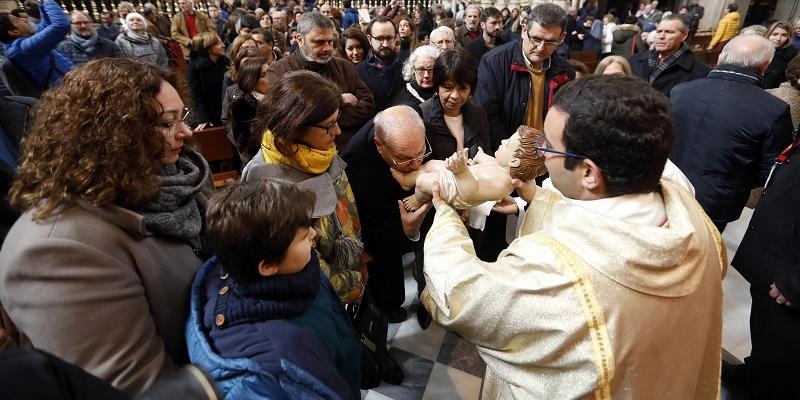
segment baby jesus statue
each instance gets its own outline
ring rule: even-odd
[[[474,159],[468,159],[467,149],[458,150],[444,161],[438,160],[431,160],[422,165],[418,170],[407,173],[391,170],[393,177],[406,191],[415,186],[415,194],[404,199],[404,204],[407,210],[414,211],[432,199],[433,184],[438,181],[443,200],[457,209],[466,209],[488,201],[498,201],[509,195],[513,190],[512,179],[516,178],[526,182],[546,173],[544,158],[538,155],[533,145],[544,133],[526,126],[520,126],[510,138],[503,140],[494,157],[486,155],[480,147]]]

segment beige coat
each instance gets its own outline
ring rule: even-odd
[[[137,393],[189,360],[183,333],[188,310],[190,283],[202,261],[195,255],[191,246],[182,242],[155,236],[145,229],[142,215],[114,206],[99,209],[81,200],[78,204],[40,222],[31,220],[31,211],[24,213],[12,228],[0,252],[0,300],[17,327],[30,338],[33,345],[80,367],[128,393]],[[207,200],[199,195],[198,199],[202,204]]]
[[[793,127],[800,125],[800,90],[792,86],[790,82],[782,82],[779,87],[771,89],[766,89],[767,92],[789,104]]]
[[[180,43],[183,53],[185,59],[188,59],[191,48],[190,44],[192,39],[189,35],[186,24],[183,12],[178,12],[172,17],[171,30],[171,35],[172,39]],[[208,32],[212,32],[217,33],[216,28],[213,22],[206,14],[199,12],[195,12],[197,33]]]
[[[550,191],[540,188],[528,209],[521,235],[492,263],[478,261],[465,227],[452,207],[440,206],[425,242],[425,274],[427,285],[421,299],[435,321],[475,344],[487,365],[483,389],[484,399],[576,399],[581,398],[672,399],[717,399],[719,394],[722,311],[722,279],[728,262],[718,233],[690,194],[670,180],[661,180],[669,227],[637,225],[591,212]]]

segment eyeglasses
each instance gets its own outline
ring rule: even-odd
[[[85,25],[89,25],[93,24],[89,21],[79,21],[74,22],[71,22],[72,25],[82,26]]]
[[[538,48],[542,43],[546,49],[552,50],[559,45],[559,41],[547,41],[542,39],[536,38],[530,36],[530,31],[526,30],[526,34],[530,42],[534,48]]]
[[[330,131],[336,126],[340,119],[342,114],[341,110],[339,110],[335,120],[331,122],[328,126],[319,125],[317,124],[309,125],[310,127],[314,127],[325,130],[328,135],[330,135]]]
[[[388,42],[389,43],[395,41],[395,36],[380,36],[378,37],[372,36],[369,37],[380,43]]]
[[[395,166],[405,166],[415,162],[422,162],[424,159],[432,154],[432,148],[426,136],[425,137],[425,145],[426,143],[425,153],[419,156],[411,158],[405,161],[397,162],[387,150],[387,153]]]
[[[433,69],[435,68],[431,67],[427,68],[419,67],[413,67],[415,74],[419,76],[424,76],[426,72],[427,73],[431,75],[432,75]]]
[[[161,122],[157,125],[162,128],[169,129],[169,133],[174,135],[182,128],[190,129],[185,122],[189,115],[190,115],[190,111],[188,107],[184,107],[179,118],[168,122]]]
[[[588,157],[581,155],[569,152],[564,152],[556,150],[551,149],[549,144],[546,142],[544,134],[535,140],[533,148],[536,150],[538,155],[543,158],[545,157],[546,153],[558,154],[566,157],[582,159],[587,159]]]

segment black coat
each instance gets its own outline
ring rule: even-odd
[[[764,74],[762,87],[766,89],[776,88],[783,82],[788,81],[785,72],[788,63],[798,54],[798,50],[791,45],[790,45],[781,49],[776,49],[773,59]]]
[[[762,186],[777,154],[791,142],[792,123],[788,104],[759,88],[759,77],[754,71],[730,65],[720,65],[705,78],[678,85],[672,90],[673,116],[675,127],[675,140],[670,158],[684,173],[696,189],[696,198],[713,221],[723,223],[738,219],[752,188]]]
[[[377,151],[374,141],[375,131],[373,121],[369,120],[350,140],[341,155],[342,159],[347,163],[346,173],[355,197],[361,225],[361,234],[366,250],[374,259],[368,264],[370,278],[368,283],[381,310],[391,310],[402,305],[404,299],[404,285],[402,255],[414,250],[422,242],[413,242],[406,237],[401,224],[398,201],[414,193],[403,190],[391,175],[390,168]]]
[[[436,90],[435,88],[431,88],[427,89],[423,88],[416,83],[416,81],[407,82],[390,103],[389,106],[406,105],[413,108],[421,115],[420,105],[426,100],[431,98],[435,94]],[[408,90],[409,84],[416,94],[423,99],[422,101]]]
[[[433,152],[430,159],[439,160],[444,160],[452,155],[457,149],[456,140],[445,123],[443,110],[438,95],[435,95],[420,106],[427,136]],[[474,157],[479,147],[483,148],[486,153],[490,153],[489,125],[485,111],[479,106],[471,101],[467,101],[462,107],[462,112],[464,128],[464,147],[469,149],[469,157]]]
[[[495,48],[484,55],[479,65],[478,80],[474,93],[474,101],[485,110],[489,121],[492,154],[499,147],[501,140],[510,137],[525,120],[530,93],[531,77],[527,69],[521,47],[521,41],[517,40]],[[545,76],[545,86],[541,89],[544,93],[544,113],[545,117],[555,93],[563,84],[575,78],[574,70],[569,63],[554,53],[551,57],[551,65]]]
[[[379,112],[389,107],[391,100],[404,88],[405,82],[402,76],[402,69],[404,61],[408,54],[401,52],[397,57],[395,62],[380,69],[370,63],[377,59],[370,55],[363,61],[356,65],[356,69],[359,76],[364,82],[373,94],[375,101],[375,113]]]
[[[703,62],[694,57],[690,49],[680,57],[677,61],[658,76],[653,82],[651,86],[660,91],[666,96],[670,96],[670,90],[675,86],[681,83],[697,79],[704,78],[708,75],[710,68]],[[631,66],[632,74],[649,82],[651,70],[648,63],[650,51],[644,51],[634,55],[628,60]]]
[[[770,285],[774,283],[784,297],[794,305],[800,304],[800,232],[800,215],[797,211],[797,206],[800,202],[800,150],[795,150],[787,162],[777,168],[770,183],[755,210],[745,234],[731,263],[751,285],[750,290],[752,301],[750,320],[752,352],[745,360],[747,385],[752,398],[787,399],[800,399],[800,389],[796,382],[796,371],[797,361],[800,356],[800,349],[797,345],[797,333],[800,329],[800,308],[778,304],[769,294]]]
[[[221,126],[221,121],[224,75],[230,63],[228,57],[222,56],[215,62],[210,59],[207,53],[191,51],[187,74],[187,82],[190,88],[194,103],[192,119],[195,124],[210,122],[217,126]]]
[[[495,42],[495,46],[491,48],[487,47],[483,34],[479,38],[471,42],[465,46],[465,48],[475,60],[477,66],[485,53],[489,52],[493,48],[501,45],[507,42],[502,38],[497,38]]]

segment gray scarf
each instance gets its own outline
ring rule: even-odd
[[[85,52],[90,54],[94,53],[95,49],[98,39],[98,34],[96,29],[89,38],[84,38],[80,36],[74,31],[71,34],[71,40],[80,46]]]
[[[131,42],[141,44],[148,44],[151,42],[149,33],[140,34],[129,30],[125,33],[126,36]]]
[[[160,189],[157,199],[146,204],[144,208],[144,222],[147,229],[153,232],[177,239],[191,239],[196,237],[200,234],[202,227],[202,216],[195,195],[203,189],[210,180],[209,168],[200,154],[192,150],[185,149],[175,164],[166,167],[157,174],[160,185]]]

